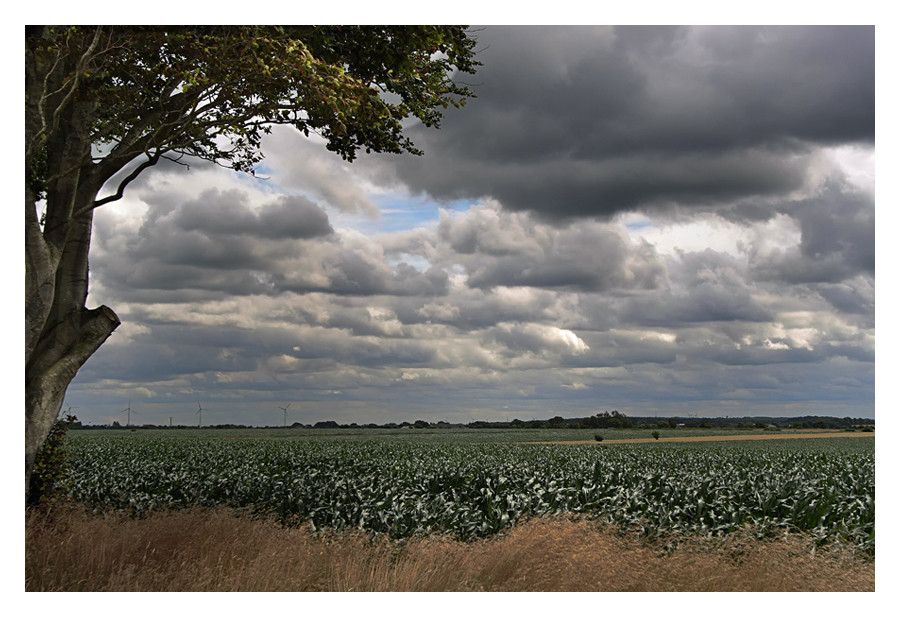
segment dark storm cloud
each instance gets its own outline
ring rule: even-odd
[[[510,213],[487,207],[474,207],[462,217],[443,216],[436,232],[448,259],[466,269],[469,287],[519,286],[574,289],[589,291],[653,288],[658,285],[662,275],[662,267],[653,248],[646,243],[631,243],[621,229],[596,224],[574,225],[558,228],[540,224],[527,215]]]
[[[137,234],[121,246],[115,229],[109,229],[102,223],[98,224],[98,245],[112,252],[109,256],[101,255],[97,261],[105,266],[103,277],[112,277],[125,288],[164,289],[204,289],[221,288],[225,277],[230,277],[231,288],[259,287],[260,279],[252,272],[269,270],[272,263],[274,240],[301,240],[328,236],[334,233],[326,213],[317,206],[301,197],[282,197],[255,210],[251,206],[245,193],[235,190],[221,191],[210,188],[194,199],[173,201],[170,195],[154,195],[161,207],[153,203]]]
[[[285,347],[284,338],[274,339],[264,331],[253,332],[230,329],[224,333],[222,329],[199,324],[171,323],[159,323],[151,326],[149,333],[138,338],[141,353],[134,353],[131,346],[110,346],[97,355],[85,376],[94,374],[111,378],[156,381],[207,371],[237,372],[255,370],[260,357]],[[138,320],[139,316],[132,316],[131,320]]]
[[[341,251],[328,261],[330,275],[327,285],[313,287],[295,286],[288,282],[279,286],[286,290],[297,291],[325,291],[342,295],[372,295],[379,294],[404,295],[443,295],[447,289],[448,275],[440,268],[430,268],[423,272],[405,263],[400,263],[392,268],[384,262],[380,254],[373,255],[360,251]]]
[[[775,318],[774,313],[763,306],[753,297],[754,289],[746,282],[746,267],[735,256],[708,249],[702,252],[684,253],[677,259],[670,259],[666,269],[671,284],[667,288],[624,299],[619,311],[624,322],[654,326],[675,326],[694,323],[729,321],[769,322]]]
[[[844,313],[854,314],[872,318],[869,327],[874,327],[875,299],[874,280],[861,276],[851,280],[835,284],[823,284],[816,287],[817,292],[836,309]]]
[[[548,290],[536,288],[469,288],[453,290],[445,298],[412,298],[394,304],[399,319],[405,324],[444,324],[463,332],[475,331],[497,325],[502,322],[532,322],[553,323],[562,327],[570,327],[571,316],[568,304],[572,302],[570,294],[564,294],[557,290]]]
[[[164,207],[150,208],[137,234],[124,244],[114,228],[100,221],[97,232],[97,245],[106,249],[92,260],[98,272],[97,281],[107,287],[114,287],[127,299],[141,301],[188,301],[199,297],[207,299],[237,295],[324,291],[339,294],[439,295],[445,293],[448,279],[445,272],[435,267],[420,271],[406,263],[387,264],[379,246],[372,242],[349,242],[335,234],[327,215],[320,207],[301,196],[282,196],[269,203],[253,208],[246,193],[239,190],[208,189],[194,199],[166,203]]]
[[[206,236],[246,236],[269,239],[303,239],[325,236],[333,233],[327,214],[318,206],[301,196],[282,196],[275,202],[262,206],[257,213],[248,208],[246,195],[236,190],[221,193],[214,188],[203,193],[199,198],[180,207],[173,221],[174,227],[186,231],[199,231]]]
[[[294,322],[272,323],[259,318],[217,314],[214,310],[200,305],[160,314],[159,309],[131,308],[126,322],[143,324],[139,332],[127,335],[129,340],[104,346],[80,376],[84,379],[101,378],[155,382],[162,382],[182,377],[194,382],[214,374],[228,375],[230,379],[260,379],[261,374],[267,374],[259,387],[266,388],[271,373],[288,372],[295,375],[300,370],[313,380],[317,371],[351,367],[366,367],[370,368],[424,365],[434,361],[435,351],[432,341],[420,340],[392,326],[397,325],[359,306],[332,320],[327,327],[306,325],[302,316],[296,314]]]
[[[751,321],[760,322],[772,320],[774,315],[763,307],[745,290],[735,293],[726,287],[712,283],[703,283],[683,294],[661,293],[632,298],[625,302],[621,313],[623,322],[642,325],[670,327],[692,323],[727,321]]]
[[[855,142],[874,143],[874,29],[870,27],[600,28],[488,27],[478,34],[483,65],[475,77],[462,77],[476,86],[477,97],[459,112],[448,113],[440,131],[415,130],[414,139],[427,156],[399,161],[400,178],[412,188],[445,199],[492,196],[511,209],[528,209],[548,218],[609,214],[648,205],[705,204],[751,197],[782,195],[802,186],[816,147]]]
[[[844,186],[835,180],[827,182],[822,192],[814,197],[783,204],[778,208],[794,217],[801,234],[799,246],[773,254],[753,255],[754,275],[761,279],[778,280],[790,283],[837,283],[860,274],[875,277],[875,206],[873,194]]]

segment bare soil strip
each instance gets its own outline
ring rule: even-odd
[[[875,433],[828,432],[824,433],[755,434],[739,435],[692,436],[676,437],[662,437],[658,440],[653,438],[611,439],[604,439],[601,443],[595,440],[527,442],[531,443],[560,444],[587,444],[591,443],[601,445],[605,444],[626,443],[680,442],[740,441],[747,440],[794,439],[817,438],[851,437],[866,438],[874,438]]]

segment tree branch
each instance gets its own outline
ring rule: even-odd
[[[119,200],[123,197],[126,186],[140,175],[145,169],[155,165],[161,157],[161,152],[158,151],[152,155],[147,155],[149,159],[138,166],[127,176],[120,183],[115,194],[96,200],[89,206],[74,213],[72,219],[76,218],[91,210],[111,202]]]
[[[73,71],[73,78],[68,84],[64,82],[56,91],[48,92],[49,81],[59,65],[62,52],[58,52],[56,60],[50,70],[46,72],[44,80],[43,91],[38,103],[39,116],[41,120],[41,130],[34,137],[35,142],[28,144],[26,154],[32,153],[41,147],[58,128],[60,120],[60,114],[73,98],[78,89],[81,82],[81,78],[90,59],[100,40],[102,29],[98,27],[90,44],[80,57]],[[55,105],[50,122],[49,129],[46,115],[45,104],[52,96],[60,93],[65,89],[67,90],[61,101]]]
[[[114,311],[105,305],[95,309],[75,311],[65,316],[63,320],[47,327],[46,334],[36,349],[27,368],[27,372],[34,376],[33,380],[44,380],[57,378],[61,373],[67,380],[66,385],[89,357],[93,354],[121,323]],[[26,390],[35,385],[26,379]]]

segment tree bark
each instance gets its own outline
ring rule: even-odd
[[[26,350],[25,395],[26,434],[25,439],[25,477],[27,498],[31,475],[37,453],[56,421],[70,383],[80,368],[121,323],[115,313],[105,305],[92,310],[86,308],[88,263],[92,218],[89,212],[83,220],[73,221],[61,250],[49,243],[42,234],[29,232],[26,220]]]
[[[67,67],[61,63],[41,63],[35,58],[26,58],[25,299],[25,494],[27,499],[36,455],[52,429],[62,406],[68,386],[80,368],[121,323],[115,313],[105,306],[90,310],[85,307],[88,290],[88,263],[92,226],[92,206],[103,181],[91,159],[91,128],[95,120],[96,105],[85,98],[66,99],[63,78]],[[29,150],[30,144],[44,143],[39,149],[46,154],[44,213],[43,221],[38,218],[38,196],[33,185],[36,150]]]
[[[63,322],[54,325],[41,341],[40,350],[33,355],[32,363],[26,370],[25,404],[26,410],[25,453],[25,484],[27,496],[35,460],[38,451],[55,423],[63,403],[67,388],[79,369],[113,332],[120,322],[115,313],[105,305],[93,310],[84,309],[74,312]]]

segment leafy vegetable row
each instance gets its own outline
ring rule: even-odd
[[[874,553],[874,451],[860,451],[859,444],[840,444],[840,439],[818,440],[832,443],[761,446],[648,444],[628,446],[489,444],[449,444],[372,441],[243,439],[239,440],[147,438],[119,439],[97,437],[71,441],[74,473],[70,489],[72,496],[99,508],[129,509],[138,514],[162,508],[223,505],[273,513],[286,522],[311,521],[316,528],[358,528],[401,538],[422,534],[449,533],[465,539],[495,534],[522,518],[558,512],[584,513],[652,535],[675,531],[724,534],[748,525],[764,534],[789,529],[809,532],[821,541],[850,544],[868,553]]]

